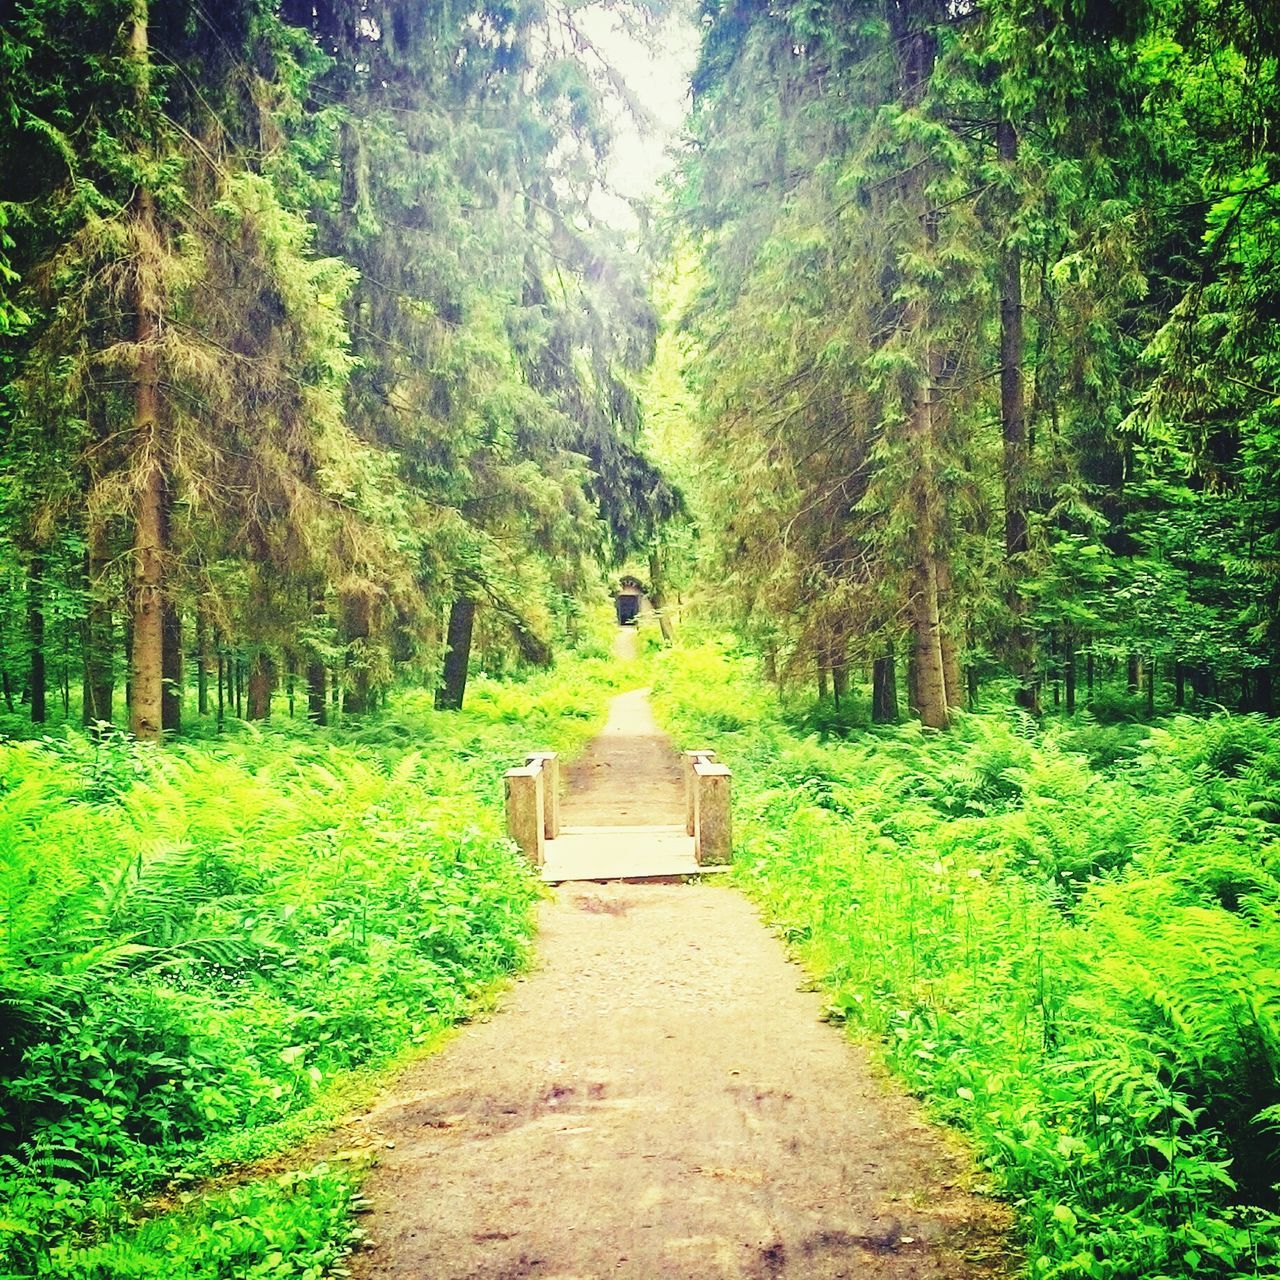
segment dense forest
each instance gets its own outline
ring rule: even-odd
[[[6,704],[43,723],[52,710],[108,722],[124,700],[132,733],[148,740],[216,707],[264,719],[282,682],[321,723],[334,696],[353,714],[379,701],[397,671],[434,680],[446,650],[455,657],[438,679],[443,703],[460,704],[474,629],[484,653],[546,664],[554,637],[571,629],[594,564],[639,546],[681,502],[637,448],[636,374],[648,361],[657,320],[634,261],[586,207],[609,135],[598,103],[607,73],[570,13],[398,4],[377,15],[363,5],[133,4],[20,4],[3,28],[5,275],[2,679]]]
[[[684,747],[714,746],[735,771],[736,886],[750,895],[825,991],[828,1020],[851,1028],[938,1117],[968,1132],[984,1185],[1017,1211],[1015,1261],[1038,1280],[1280,1276],[1280,297],[1280,7],[1248,0],[536,0],[475,6],[428,0],[14,0],[0,4],[0,1277],[340,1277],[358,1240],[360,1162],[301,1164],[295,1145],[378,1090],[395,1064],[432,1047],[529,960],[539,891],[502,827],[501,773],[533,748],[579,751],[620,689],[652,682],[660,721]],[[662,184],[643,199],[618,195],[630,139],[657,126],[642,78],[681,44],[693,74]],[[632,670],[613,662],[608,589],[626,573],[652,602]]]
[[[694,109],[673,212],[686,293],[684,353],[704,434],[704,555],[759,648],[783,672],[817,671],[839,696],[853,671],[874,670],[877,718],[897,718],[897,669],[906,673],[906,700],[927,726],[942,727],[992,673],[1011,674],[1020,706],[1074,708],[1119,666],[1129,696],[1269,712],[1280,636],[1276,294],[1280,16],[1273,7],[1214,1],[899,3],[711,6],[693,87]]]

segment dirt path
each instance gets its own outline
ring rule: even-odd
[[[684,783],[679,758],[653,717],[647,690],[639,689],[613,698],[604,729],[566,770],[566,792],[561,805],[561,820],[567,826],[600,826],[683,825],[685,821]]]
[[[396,1093],[358,1124],[382,1156],[365,1189],[374,1210],[366,1222],[372,1246],[355,1261],[357,1277],[403,1280],[588,1280],[608,1276],[710,1280],[946,1277],[951,1280],[1005,1275],[1003,1217],[996,1207],[964,1192],[965,1160],[920,1119],[913,1103],[886,1092],[857,1049],[820,1019],[821,1003],[740,894],[714,885],[567,885],[541,910],[540,967],[519,983],[493,1019],[471,1028],[403,1078]],[[570,779],[574,820],[621,824],[620,808],[640,804],[650,814],[679,799],[679,773],[641,695],[617,699],[611,724]],[[620,754],[613,739],[639,739]]]

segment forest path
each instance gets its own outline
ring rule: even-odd
[[[410,1070],[390,1096],[356,1125],[381,1156],[366,1185],[370,1246],[353,1263],[360,1280],[591,1280],[606,1276],[714,1280],[943,1277],[960,1280],[1009,1274],[1004,1216],[999,1207],[965,1192],[966,1159],[869,1068],[864,1053],[820,1019],[822,1004],[741,895],[716,885],[569,884],[542,905],[538,968],[518,983],[493,1017],[464,1031],[441,1052]],[[569,802],[588,806],[667,793],[673,778],[653,762],[672,751],[654,725],[655,744],[631,762],[638,772],[572,770]],[[650,713],[644,695],[621,698],[626,718]]]

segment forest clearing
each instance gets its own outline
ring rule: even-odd
[[[1280,1274],[1280,8],[1238,0],[545,0],[473,6],[422,0],[15,0],[0,7],[0,1280],[198,1280],[944,1277],[1043,1280],[1233,1280]],[[516,822],[512,774],[538,806]]]

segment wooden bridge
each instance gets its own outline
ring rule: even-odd
[[[679,758],[653,722],[645,690],[615,698],[605,729],[574,768],[562,807],[560,762],[553,752],[532,752],[524,765],[508,771],[505,778],[507,831],[547,882],[672,880],[724,871],[732,861],[731,772],[710,750],[688,751]],[[680,772],[683,776],[683,823],[670,821],[680,813]]]

